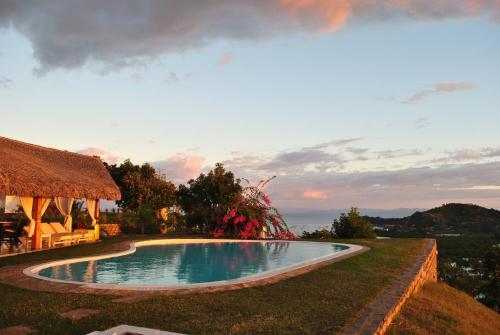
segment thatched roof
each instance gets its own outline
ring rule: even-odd
[[[103,164],[99,157],[94,157],[35,145],[0,137],[0,195],[51,197],[57,196],[79,198],[119,200],[121,196],[119,189]]]

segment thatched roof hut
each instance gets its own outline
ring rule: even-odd
[[[0,194],[16,196],[25,196],[51,198],[56,196],[60,197],[117,200],[121,198],[120,191],[99,157],[95,157],[40,146],[0,137]]]

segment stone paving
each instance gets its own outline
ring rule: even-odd
[[[33,330],[29,327],[21,325],[17,326],[13,326],[5,328],[0,329],[0,334],[5,335],[23,335],[34,334],[36,331]]]
[[[88,309],[83,308],[79,309],[71,310],[70,311],[63,313],[58,314],[63,317],[68,318],[72,320],[77,320],[90,316],[94,315],[99,313],[99,310],[93,309]]]

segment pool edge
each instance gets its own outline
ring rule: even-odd
[[[154,285],[116,284],[109,284],[87,283],[83,282],[54,279],[38,275],[40,271],[46,268],[54,266],[123,256],[129,254],[134,253],[138,247],[154,245],[179,244],[228,243],[284,242],[282,240],[242,240],[222,239],[218,240],[210,239],[162,239],[158,240],[151,240],[131,242],[127,250],[106,254],[74,258],[52,261],[34,265],[23,269],[22,273],[26,276],[36,279],[57,284],[68,284],[77,287],[105,292],[106,291],[123,291],[125,292],[134,291],[138,292],[143,291],[169,291],[173,292],[190,291],[188,292],[198,291],[234,289],[253,286],[263,285],[299,275],[327,265],[352,257],[370,250],[370,247],[346,243],[301,241],[285,241],[292,243],[323,243],[344,245],[349,247],[349,249],[340,251],[333,254],[319,257],[299,263],[267,271],[257,274],[235,279],[203,283],[188,284]]]

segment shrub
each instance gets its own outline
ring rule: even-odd
[[[367,219],[362,217],[359,213],[357,208],[352,207],[348,214],[342,213],[339,219],[334,220],[332,227],[332,233],[335,238],[375,238],[376,236],[373,230],[371,223]]]
[[[273,178],[259,182],[257,186],[249,186],[244,188],[242,193],[237,196],[234,203],[226,207],[220,207],[217,211],[214,219],[215,226],[211,233],[214,237],[231,236],[243,239],[257,239],[271,237],[275,239],[295,239],[296,237],[288,228],[282,216],[276,208],[272,206],[269,198],[262,190],[265,186]]]
[[[333,238],[333,235],[331,231],[326,229],[322,229],[320,230],[316,230],[312,232],[303,231],[301,238],[306,239],[329,239]]]

